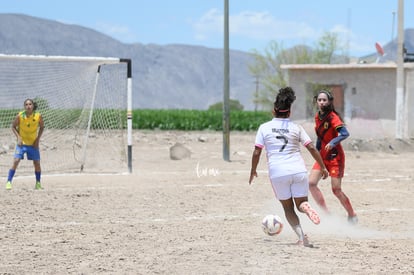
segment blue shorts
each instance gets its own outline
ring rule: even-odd
[[[21,146],[17,145],[16,144],[15,155],[14,153],[14,158],[23,159],[25,154],[27,155],[27,159],[36,161],[40,160],[40,154],[39,149],[32,146],[24,145]]]

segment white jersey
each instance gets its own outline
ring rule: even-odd
[[[312,142],[309,136],[301,126],[293,122],[288,118],[273,118],[271,121],[261,124],[257,132],[255,142],[255,146],[262,148],[264,147],[266,151],[269,171],[269,178],[273,178],[305,172],[307,171],[300,149],[300,144],[306,146]]]

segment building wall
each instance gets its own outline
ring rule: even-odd
[[[396,100],[396,64],[363,64],[327,65],[311,65],[282,65],[282,69],[287,69],[288,75],[288,83],[297,92],[297,97],[292,114],[293,119],[304,120],[309,120],[314,119],[306,113],[306,108],[313,104],[311,92],[309,89],[310,84],[333,85],[342,85],[344,93],[344,113],[340,114],[348,121],[353,119],[388,120],[395,120]],[[414,103],[414,64],[407,64],[405,70],[405,90],[407,94],[408,124],[408,132],[410,137],[414,137],[414,112],[410,110]]]
[[[407,97],[406,106],[408,121],[408,135],[410,138],[414,138],[414,68],[413,68],[406,70],[405,77],[405,84],[406,82],[405,90]]]

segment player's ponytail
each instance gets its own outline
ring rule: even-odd
[[[296,98],[294,90],[290,87],[285,87],[280,89],[276,97],[274,104],[274,110],[277,118],[278,117],[289,117],[290,113],[290,109],[292,104],[295,100]]]

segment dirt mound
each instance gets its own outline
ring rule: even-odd
[[[406,140],[386,138],[384,139],[349,139],[343,142],[342,144],[345,150],[351,151],[370,152],[384,152],[395,153],[414,152],[414,145],[412,140]]]

